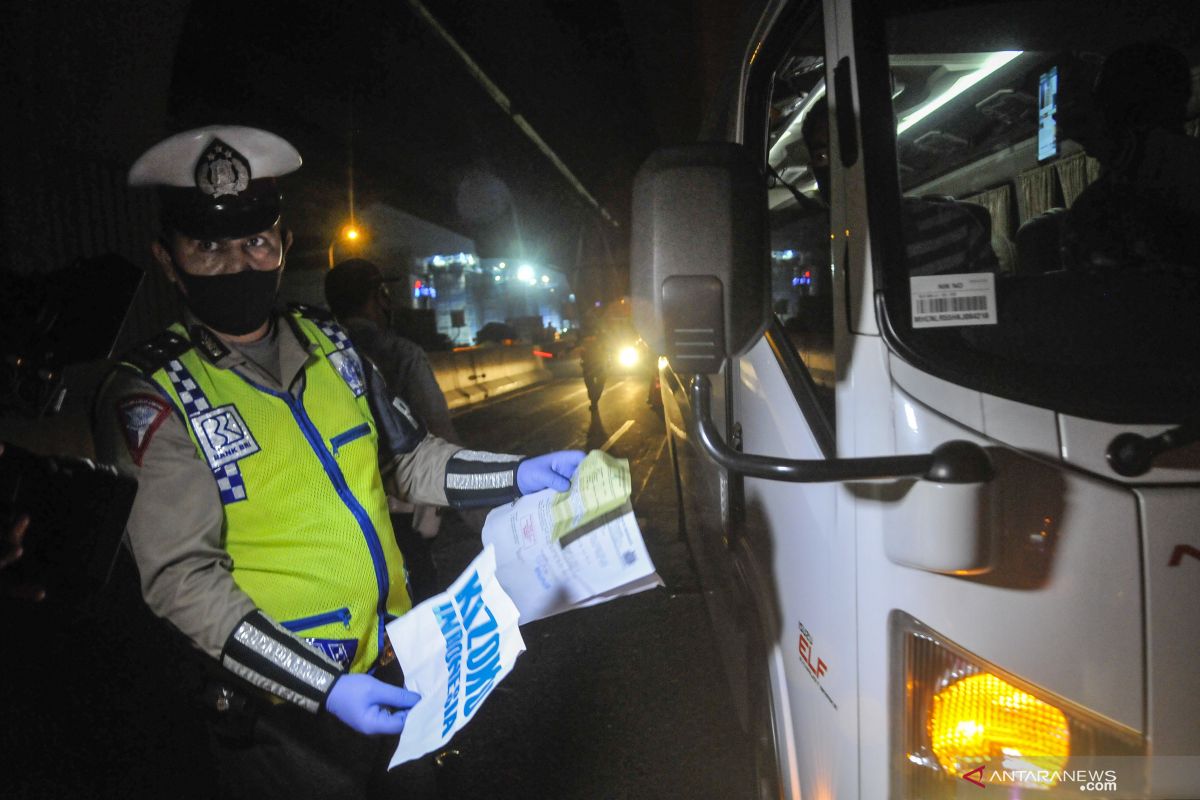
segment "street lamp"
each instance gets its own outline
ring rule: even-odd
[[[335,263],[334,248],[339,239],[343,241],[346,247],[360,247],[365,237],[364,231],[359,227],[355,223],[351,222],[342,229],[339,234],[332,239],[329,245],[328,252],[328,260],[329,268],[333,269]]]

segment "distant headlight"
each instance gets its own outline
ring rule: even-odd
[[[617,360],[619,365],[626,368],[636,366],[640,359],[638,351],[634,346],[625,346],[618,351]]]

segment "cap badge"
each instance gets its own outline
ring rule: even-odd
[[[197,162],[195,173],[195,182],[200,191],[214,198],[226,195],[237,195],[248,187],[251,178],[249,165],[245,158],[234,149],[220,140],[214,138]]]

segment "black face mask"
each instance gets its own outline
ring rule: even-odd
[[[269,319],[277,294],[283,267],[272,270],[246,269],[236,273],[211,276],[190,275],[175,264],[175,272],[186,292],[184,301],[191,312],[205,325],[220,333],[239,336],[253,332]]]

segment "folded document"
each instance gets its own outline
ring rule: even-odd
[[[662,585],[647,550],[630,503],[630,478],[628,462],[595,449],[579,466],[567,493],[544,490],[493,510],[486,520],[482,536],[484,544],[496,548],[496,576],[521,613],[521,624]]]
[[[491,511],[483,529],[484,550],[446,591],[428,599],[387,625],[387,632],[404,673],[406,687],[423,697],[410,711],[390,767],[419,757],[445,745],[474,715],[486,697],[511,670],[525,646],[517,625],[662,585],[648,553],[630,503],[629,463],[595,450],[579,465],[568,493],[545,490]]]

